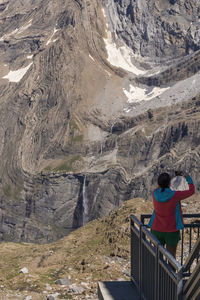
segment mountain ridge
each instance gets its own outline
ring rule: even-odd
[[[172,3],[164,1],[143,1],[143,6],[136,0],[132,6],[128,1],[96,1],[48,0],[23,3],[19,1],[1,1],[0,20],[0,98],[1,102],[0,119],[1,128],[0,133],[1,140],[0,151],[0,240],[46,243],[60,238],[76,228],[82,226],[85,215],[84,206],[88,208],[88,221],[106,215],[124,201],[136,197],[149,198],[159,172],[179,168],[189,172],[194,179],[198,192],[199,146],[199,64],[198,38],[199,34],[199,3],[194,0],[188,1],[184,5],[182,0]],[[149,28],[144,16],[148,16]],[[183,41],[187,35],[187,46]],[[171,25],[177,17],[177,23]]]

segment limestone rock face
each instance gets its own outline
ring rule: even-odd
[[[114,31],[133,49],[135,53],[139,54],[147,60],[158,62],[180,57],[190,53],[199,49],[200,25],[199,26],[200,9],[198,0],[191,0],[187,1],[183,0],[178,1],[164,0],[152,0],[148,1],[144,0],[136,0],[132,1],[126,0],[104,0],[104,4],[107,10],[109,18],[109,23],[113,31]]]
[[[22,241],[43,243],[55,240],[93,219],[107,214],[124,201],[136,197],[149,198],[160,172],[178,168],[190,172],[198,189],[200,185],[198,178],[200,145],[200,100],[199,73],[200,65],[199,34],[200,24],[198,20],[200,8],[198,1],[146,1],[118,1],[50,0],[36,1],[2,0],[0,4],[0,136],[0,240]]]

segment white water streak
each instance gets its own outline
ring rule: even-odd
[[[89,218],[89,202],[87,192],[86,179],[87,179],[85,174],[84,178],[83,187],[83,225],[84,225],[88,222]]]

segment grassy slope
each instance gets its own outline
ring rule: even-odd
[[[56,242],[46,245],[2,243],[0,249],[0,281],[1,296],[9,292],[9,299],[14,299],[14,294],[19,293],[24,294],[26,290],[29,295],[33,295],[33,299],[46,299],[43,293],[47,282],[54,288],[50,293],[57,291],[61,293],[63,299],[70,299],[71,297],[67,292],[67,288],[62,288],[54,283],[56,279],[61,278],[71,277],[71,283],[89,282],[89,288],[86,294],[95,293],[98,280],[116,280],[120,278],[128,279],[123,272],[123,267],[129,268],[129,252],[130,242],[129,215],[133,213],[139,216],[140,212],[147,213],[152,213],[152,204],[141,199],[134,199],[124,203],[121,207],[110,213],[108,217],[90,222],[85,226],[73,232],[68,236]],[[29,274],[19,274],[19,270],[26,266],[29,270]],[[118,257],[122,258],[117,260]]]
[[[43,293],[46,289],[46,282],[52,286],[52,291],[46,291],[49,293],[59,292],[62,299],[87,299],[86,295],[75,296],[68,293],[68,287],[62,287],[55,284],[55,281],[60,278],[70,277],[71,284],[84,282],[88,283],[88,289],[84,287],[87,295],[91,295],[91,299],[95,299],[95,295],[98,281],[107,280],[130,279],[125,274],[124,269],[129,270],[130,255],[129,251],[130,245],[130,233],[129,217],[131,213],[135,214],[139,219],[141,213],[152,213],[152,202],[141,199],[134,199],[125,202],[117,209],[110,213],[108,217],[93,221],[81,228],[73,232],[68,236],[56,242],[46,245],[6,243],[1,243],[0,252],[0,300],[10,299],[24,299],[24,295],[33,295],[33,300],[42,299],[46,299],[46,295]],[[183,213],[195,213],[199,211],[199,196],[194,196],[182,201],[186,204],[183,208]],[[29,269],[29,274],[19,274],[19,270],[25,266]],[[20,293],[21,297],[17,297],[17,293]],[[4,298],[5,294],[9,295]]]

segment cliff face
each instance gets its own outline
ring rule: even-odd
[[[190,53],[199,49],[199,21],[200,13],[199,2],[196,0],[179,0],[154,0],[156,1],[136,0],[132,1],[126,0],[104,0],[104,4],[107,8],[109,24],[113,31],[117,33],[126,43],[130,47],[134,50],[134,52],[142,56],[146,61],[153,62],[164,62]]]
[[[0,153],[0,236],[1,240],[48,242],[59,238],[92,219],[108,214],[110,210],[124,201],[134,197],[143,197],[148,198],[159,172],[173,168],[179,168],[189,171],[194,178],[198,189],[199,149],[199,112],[200,108],[199,65],[199,34],[200,24],[198,20],[200,5],[195,1],[104,1],[62,0],[27,1],[26,5],[18,1],[0,1],[0,120],[1,124],[0,131],[1,140]]]

